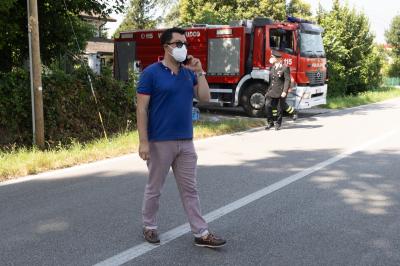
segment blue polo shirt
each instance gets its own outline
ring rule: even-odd
[[[193,139],[192,111],[194,93],[193,88],[197,83],[196,75],[190,70],[180,66],[178,75],[173,74],[171,70],[160,62],[157,62],[145,68],[140,77],[136,93],[150,95],[148,122],[148,135],[149,141],[161,141],[187,139]]]

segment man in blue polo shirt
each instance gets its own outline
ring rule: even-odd
[[[142,212],[144,225],[143,232],[145,240],[153,244],[159,244],[160,240],[158,236],[156,215],[159,207],[160,192],[171,167],[173,171],[187,217],[195,238],[195,245],[214,248],[223,246],[226,241],[216,236],[208,231],[208,226],[201,214],[196,179],[197,156],[193,142],[192,107],[192,103],[194,96],[201,102],[207,102],[210,98],[209,87],[200,60],[191,56],[187,56],[187,44],[184,30],[180,28],[172,28],[164,31],[160,38],[164,51],[164,59],[147,67],[142,73],[137,87],[137,125],[140,139],[139,154],[142,159],[147,161],[149,176],[145,189]],[[181,62],[188,61],[185,65]]]

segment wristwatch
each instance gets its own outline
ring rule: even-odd
[[[206,72],[202,71],[200,72],[196,72],[197,79],[198,78],[202,76],[205,76],[206,74]]]

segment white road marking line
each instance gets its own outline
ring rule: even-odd
[[[393,130],[381,136],[371,140],[352,149],[348,150],[329,159],[315,165],[300,172],[283,179],[258,191],[257,191],[231,203],[209,213],[204,216],[205,220],[209,223],[221,217],[261,198],[290,184],[326,167],[355,153],[363,150],[392,136],[397,133],[397,130]],[[153,245],[146,242],[133,247],[116,255],[94,265],[97,266],[108,266],[121,265],[130,261],[158,247],[162,246],[179,237],[191,231],[188,223],[186,223],[160,235],[161,245]]]

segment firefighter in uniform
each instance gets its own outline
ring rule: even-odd
[[[275,127],[275,130],[279,130],[282,123],[282,119],[284,111],[294,113],[294,108],[286,104],[286,98],[290,85],[291,78],[290,75],[290,68],[283,63],[281,54],[273,49],[272,54],[270,59],[270,63],[273,64],[270,71],[269,78],[270,83],[266,95],[266,105],[265,105],[267,116],[267,123],[266,130],[270,129],[271,127]]]

